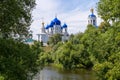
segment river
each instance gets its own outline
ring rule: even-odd
[[[45,67],[39,72],[38,73],[34,78],[33,80],[96,80],[94,75],[93,72],[89,71],[82,70],[78,71],[77,69],[77,71],[73,70],[64,70],[56,68],[51,66],[46,66],[48,67]]]

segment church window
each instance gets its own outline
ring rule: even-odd
[[[93,24],[94,26],[96,22],[94,21],[96,20],[93,20]]]

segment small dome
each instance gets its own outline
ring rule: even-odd
[[[47,25],[45,28],[45,29],[49,29],[50,25]]]
[[[91,18],[96,18],[96,16],[94,14],[94,9],[92,8],[90,9],[91,13],[88,17]]]
[[[59,25],[61,25],[61,21],[56,18],[53,20],[54,24]]]
[[[63,28],[67,28],[67,25],[64,23],[63,27],[62,25]]]
[[[96,17],[92,12],[92,14],[87,17],[91,18],[96,18]]]

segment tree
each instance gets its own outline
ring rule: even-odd
[[[99,16],[100,14],[100,16],[104,21],[108,22],[113,21],[114,22],[115,21],[119,22],[117,21],[120,21],[120,8],[119,10],[120,7],[119,0],[100,0],[98,3],[97,9],[98,13]]]
[[[54,45],[61,41],[62,41],[62,38],[61,34],[53,34],[55,35],[51,36],[48,42],[50,45]]]
[[[106,31],[111,27],[110,23],[103,21],[105,22],[101,22],[99,26],[99,27],[103,33],[104,32]]]
[[[31,12],[35,5],[35,0],[1,0],[0,3],[0,31],[1,35],[5,38],[11,37],[11,35],[17,36],[16,35],[16,34],[20,36],[18,37],[27,36],[29,32],[28,29],[29,31],[29,27],[30,25],[32,20],[31,19]]]
[[[29,27],[32,21],[31,16],[31,12],[33,9],[35,5],[35,0],[0,0],[0,36],[3,38],[0,38],[0,73],[0,79],[9,80],[27,80],[27,78],[29,75],[29,73],[33,73],[33,74],[37,72],[39,67],[39,63],[37,62],[39,53],[43,51],[40,48],[39,44],[37,44],[37,43],[31,46],[18,41],[16,41],[12,39],[10,39],[17,35],[19,35],[16,37],[22,38],[20,37],[25,37],[29,36]]]
[[[45,66],[53,62],[52,57],[50,52],[45,53],[45,52],[41,53],[39,56],[39,60],[37,61],[41,64],[39,65]]]
[[[57,48],[53,53],[54,59],[55,64],[59,64],[62,65],[63,68],[68,69],[83,68],[87,68],[85,69],[90,68],[93,66],[93,65],[91,61],[90,62],[89,54],[86,50],[86,47],[89,47],[87,46],[85,46],[82,42],[81,38],[84,37],[84,34],[80,33],[76,35],[75,35],[67,42],[63,44],[58,47]]]
[[[39,67],[39,63],[37,62],[38,58],[38,56],[41,50],[37,48],[30,47],[30,46],[21,42],[15,41],[11,39],[6,39],[8,40],[2,39],[0,39],[0,46],[1,44],[0,49],[0,75],[4,77],[4,80],[27,80],[28,75],[29,77],[28,73],[34,73],[32,74],[36,73]]]
[[[100,33],[100,35],[98,35],[98,39],[99,38],[97,42],[96,40],[95,47],[94,46],[93,51],[97,54],[94,54],[95,58],[96,58],[95,61],[96,59],[93,69],[96,73],[99,78],[99,80],[119,80],[120,78],[120,62],[119,64],[120,58],[120,45],[119,47],[120,41],[120,23],[118,22],[116,23],[114,23],[112,27],[108,29],[105,33]]]

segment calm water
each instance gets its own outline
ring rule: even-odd
[[[95,80],[95,77],[92,72],[88,71],[87,72],[85,71],[77,71],[65,70],[61,70],[57,68],[49,66],[47,67],[46,67],[42,70],[35,76],[33,80]]]

